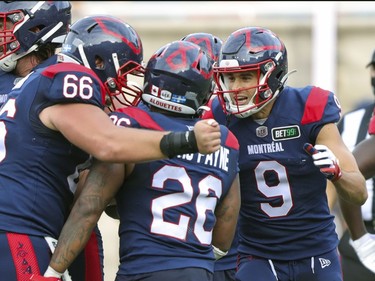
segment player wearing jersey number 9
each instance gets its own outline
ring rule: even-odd
[[[277,35],[270,30],[260,27],[246,27],[235,31],[227,38],[222,47],[218,64],[214,69],[214,75],[218,90],[205,117],[210,118],[214,117],[219,123],[226,124],[238,139],[240,146],[240,159],[241,207],[239,221],[238,269],[236,273],[236,280],[243,281],[253,280],[272,281],[276,280],[315,281],[342,281],[340,260],[337,251],[338,240],[332,216],[328,207],[325,190],[327,179],[332,179],[339,194],[346,200],[359,205],[364,203],[367,197],[364,178],[359,171],[353,156],[343,143],[335,123],[339,120],[341,110],[337,99],[332,92],[313,86],[299,88],[287,87],[286,82],[289,75],[286,47]],[[304,150],[305,143],[312,144],[307,146],[309,153]]]

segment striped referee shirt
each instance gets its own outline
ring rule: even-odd
[[[357,144],[364,139],[369,137],[368,131],[368,127],[370,119],[371,119],[375,104],[373,103],[349,112],[343,115],[338,124],[338,128],[341,134],[343,141],[351,152]],[[368,198],[365,203],[362,207],[362,214],[364,221],[373,221],[375,218],[375,208],[374,191],[375,177],[366,181],[366,184],[368,192]]]

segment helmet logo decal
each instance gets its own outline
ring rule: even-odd
[[[183,46],[182,43],[180,49],[176,50],[177,51],[172,52],[168,58],[166,58],[166,61],[169,66],[172,70],[187,69],[188,69],[188,65],[187,56],[186,57],[187,50],[192,49],[192,47],[188,46]]]
[[[164,100],[170,101],[178,103],[185,103],[186,101],[186,97],[184,96],[172,94],[170,91],[166,90],[162,90],[158,87],[154,85],[152,85],[151,88],[151,93],[152,95],[163,99]]]
[[[222,46],[223,42],[222,41],[219,37],[212,35],[214,34],[206,33],[199,32],[197,33],[192,33],[182,38],[181,40],[191,42],[201,47],[202,50],[210,57],[213,62],[217,61],[220,54],[220,50]]]
[[[63,44],[61,49],[63,53],[64,52],[70,52],[72,49],[72,45],[70,44]]]
[[[272,62],[267,62],[264,66],[265,71],[267,72],[271,69],[274,68],[274,63]]]
[[[220,63],[220,67],[234,67],[239,66],[239,64],[237,60],[235,59],[229,59],[227,60],[221,60]]]
[[[160,97],[166,100],[171,100],[172,96],[172,93],[166,90],[161,90],[160,95]]]
[[[157,97],[159,96],[160,92],[160,91],[159,87],[158,87],[154,85],[152,85],[151,90],[151,94]]]
[[[239,36],[243,34],[245,37],[245,43],[249,51],[253,52],[251,53],[256,53],[267,50],[282,50],[283,46],[281,45],[267,45],[257,46],[255,42],[255,44],[253,44],[251,36],[254,31],[245,31],[244,33],[244,29],[241,29],[236,32],[232,35]],[[272,36],[273,37],[277,38],[277,36],[273,33],[267,30],[261,29],[259,28],[257,32],[253,34],[254,36],[258,34],[265,33]]]
[[[181,103],[181,102],[184,103],[186,102],[186,98],[185,96],[177,95],[172,95],[172,100],[171,100],[172,102]]]
[[[209,42],[208,38],[198,38],[192,37],[190,41],[200,46],[201,46],[202,41],[203,42],[207,49],[209,50],[213,49],[212,48],[210,41]]]
[[[189,67],[189,60],[187,54],[189,50],[194,49],[195,44],[191,46],[187,46],[183,44],[182,40],[178,50],[173,51],[166,59],[166,62],[171,69],[173,70],[177,70],[181,71],[181,69],[186,69],[186,71]],[[198,69],[197,66],[199,62],[200,61],[196,60],[192,62],[191,63],[191,67],[197,70],[200,74],[206,78],[211,77],[212,75],[213,70],[212,69],[208,72],[204,72],[203,69]],[[199,58],[199,59],[203,56],[204,56],[202,52]],[[166,52],[167,49],[163,51]]]
[[[157,100],[156,98],[150,97],[144,97],[145,101],[150,104],[157,107],[167,110],[175,112],[181,112],[183,111],[182,107],[178,105],[172,104],[168,101],[163,102],[162,100]]]
[[[124,42],[131,48],[134,53],[138,54],[142,52],[142,45],[137,35],[138,40],[136,41],[140,43],[139,46],[134,45],[133,42],[130,41],[125,37],[121,35],[110,30],[110,28],[106,28],[108,27],[102,22],[102,20],[97,19],[97,22],[98,24],[104,32],[110,34],[110,35],[120,39]],[[118,21],[118,24],[124,24],[120,21]],[[130,27],[129,25],[128,27]]]
[[[203,45],[203,49],[206,51],[207,55],[209,55],[212,60],[216,60],[215,55],[212,51],[213,51],[213,47],[211,44],[210,40],[207,38],[199,38],[193,37],[190,39],[190,43],[191,42],[202,47]]]

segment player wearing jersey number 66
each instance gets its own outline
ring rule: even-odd
[[[71,23],[71,3],[67,1],[0,1],[0,106],[5,102],[10,91],[24,77],[37,70],[57,63],[56,51],[59,49]],[[99,228],[95,228],[95,235],[91,236],[90,241],[85,249],[68,270],[67,274],[74,280],[104,281],[103,265],[103,246]],[[19,243],[11,242],[11,238],[27,238],[26,234],[8,235],[3,232],[0,236],[7,236],[6,241],[2,242],[4,249],[0,249],[1,256],[12,256],[8,252],[17,251]],[[22,271],[25,275],[35,273],[35,264],[28,264],[28,270],[25,271],[21,265],[27,263],[17,263],[15,254],[12,263],[2,268],[9,270],[16,267],[11,274],[16,274]],[[8,280],[14,280],[13,276],[7,275],[0,270],[0,276],[6,276]],[[39,245],[34,251],[46,253],[45,249]],[[17,211],[10,205],[11,212],[17,217]],[[28,193],[19,192],[20,196],[29,197]],[[43,239],[39,242],[47,247],[47,241]],[[8,148],[2,146],[2,152],[6,153]],[[44,264],[39,257],[39,265]],[[49,256],[45,256],[46,260],[49,261]],[[71,191],[77,194],[72,187]],[[8,138],[7,134],[1,136]],[[39,243],[34,241],[34,245]],[[29,257],[33,256],[29,252]]]
[[[42,275],[47,269],[51,253],[45,238],[49,241],[57,239],[70,211],[80,171],[88,167],[92,156],[105,162],[142,162],[170,157],[180,154],[197,152],[212,153],[220,148],[221,132],[218,123],[208,125],[206,120],[195,123],[191,131],[186,127],[178,132],[145,130],[115,126],[103,109],[115,98],[130,89],[136,94],[142,91],[127,83],[132,74],[142,75],[143,50],[139,37],[132,27],[118,19],[110,16],[94,16],[85,18],[72,25],[63,44],[58,63],[37,69],[18,83],[9,94],[0,111],[1,136],[0,171],[0,255],[6,259],[0,267],[0,275],[8,281],[27,280],[32,274]],[[27,252],[27,256],[20,255],[19,251]],[[49,0],[41,3],[50,4]]]

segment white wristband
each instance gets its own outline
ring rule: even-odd
[[[48,266],[48,267],[44,274],[44,277],[48,277],[61,278],[63,274],[64,273],[60,273],[55,270],[50,266]]]
[[[213,252],[215,257],[215,260],[218,260],[225,256],[228,252],[228,251],[225,252],[221,250],[213,245],[212,244],[213,248]]]

